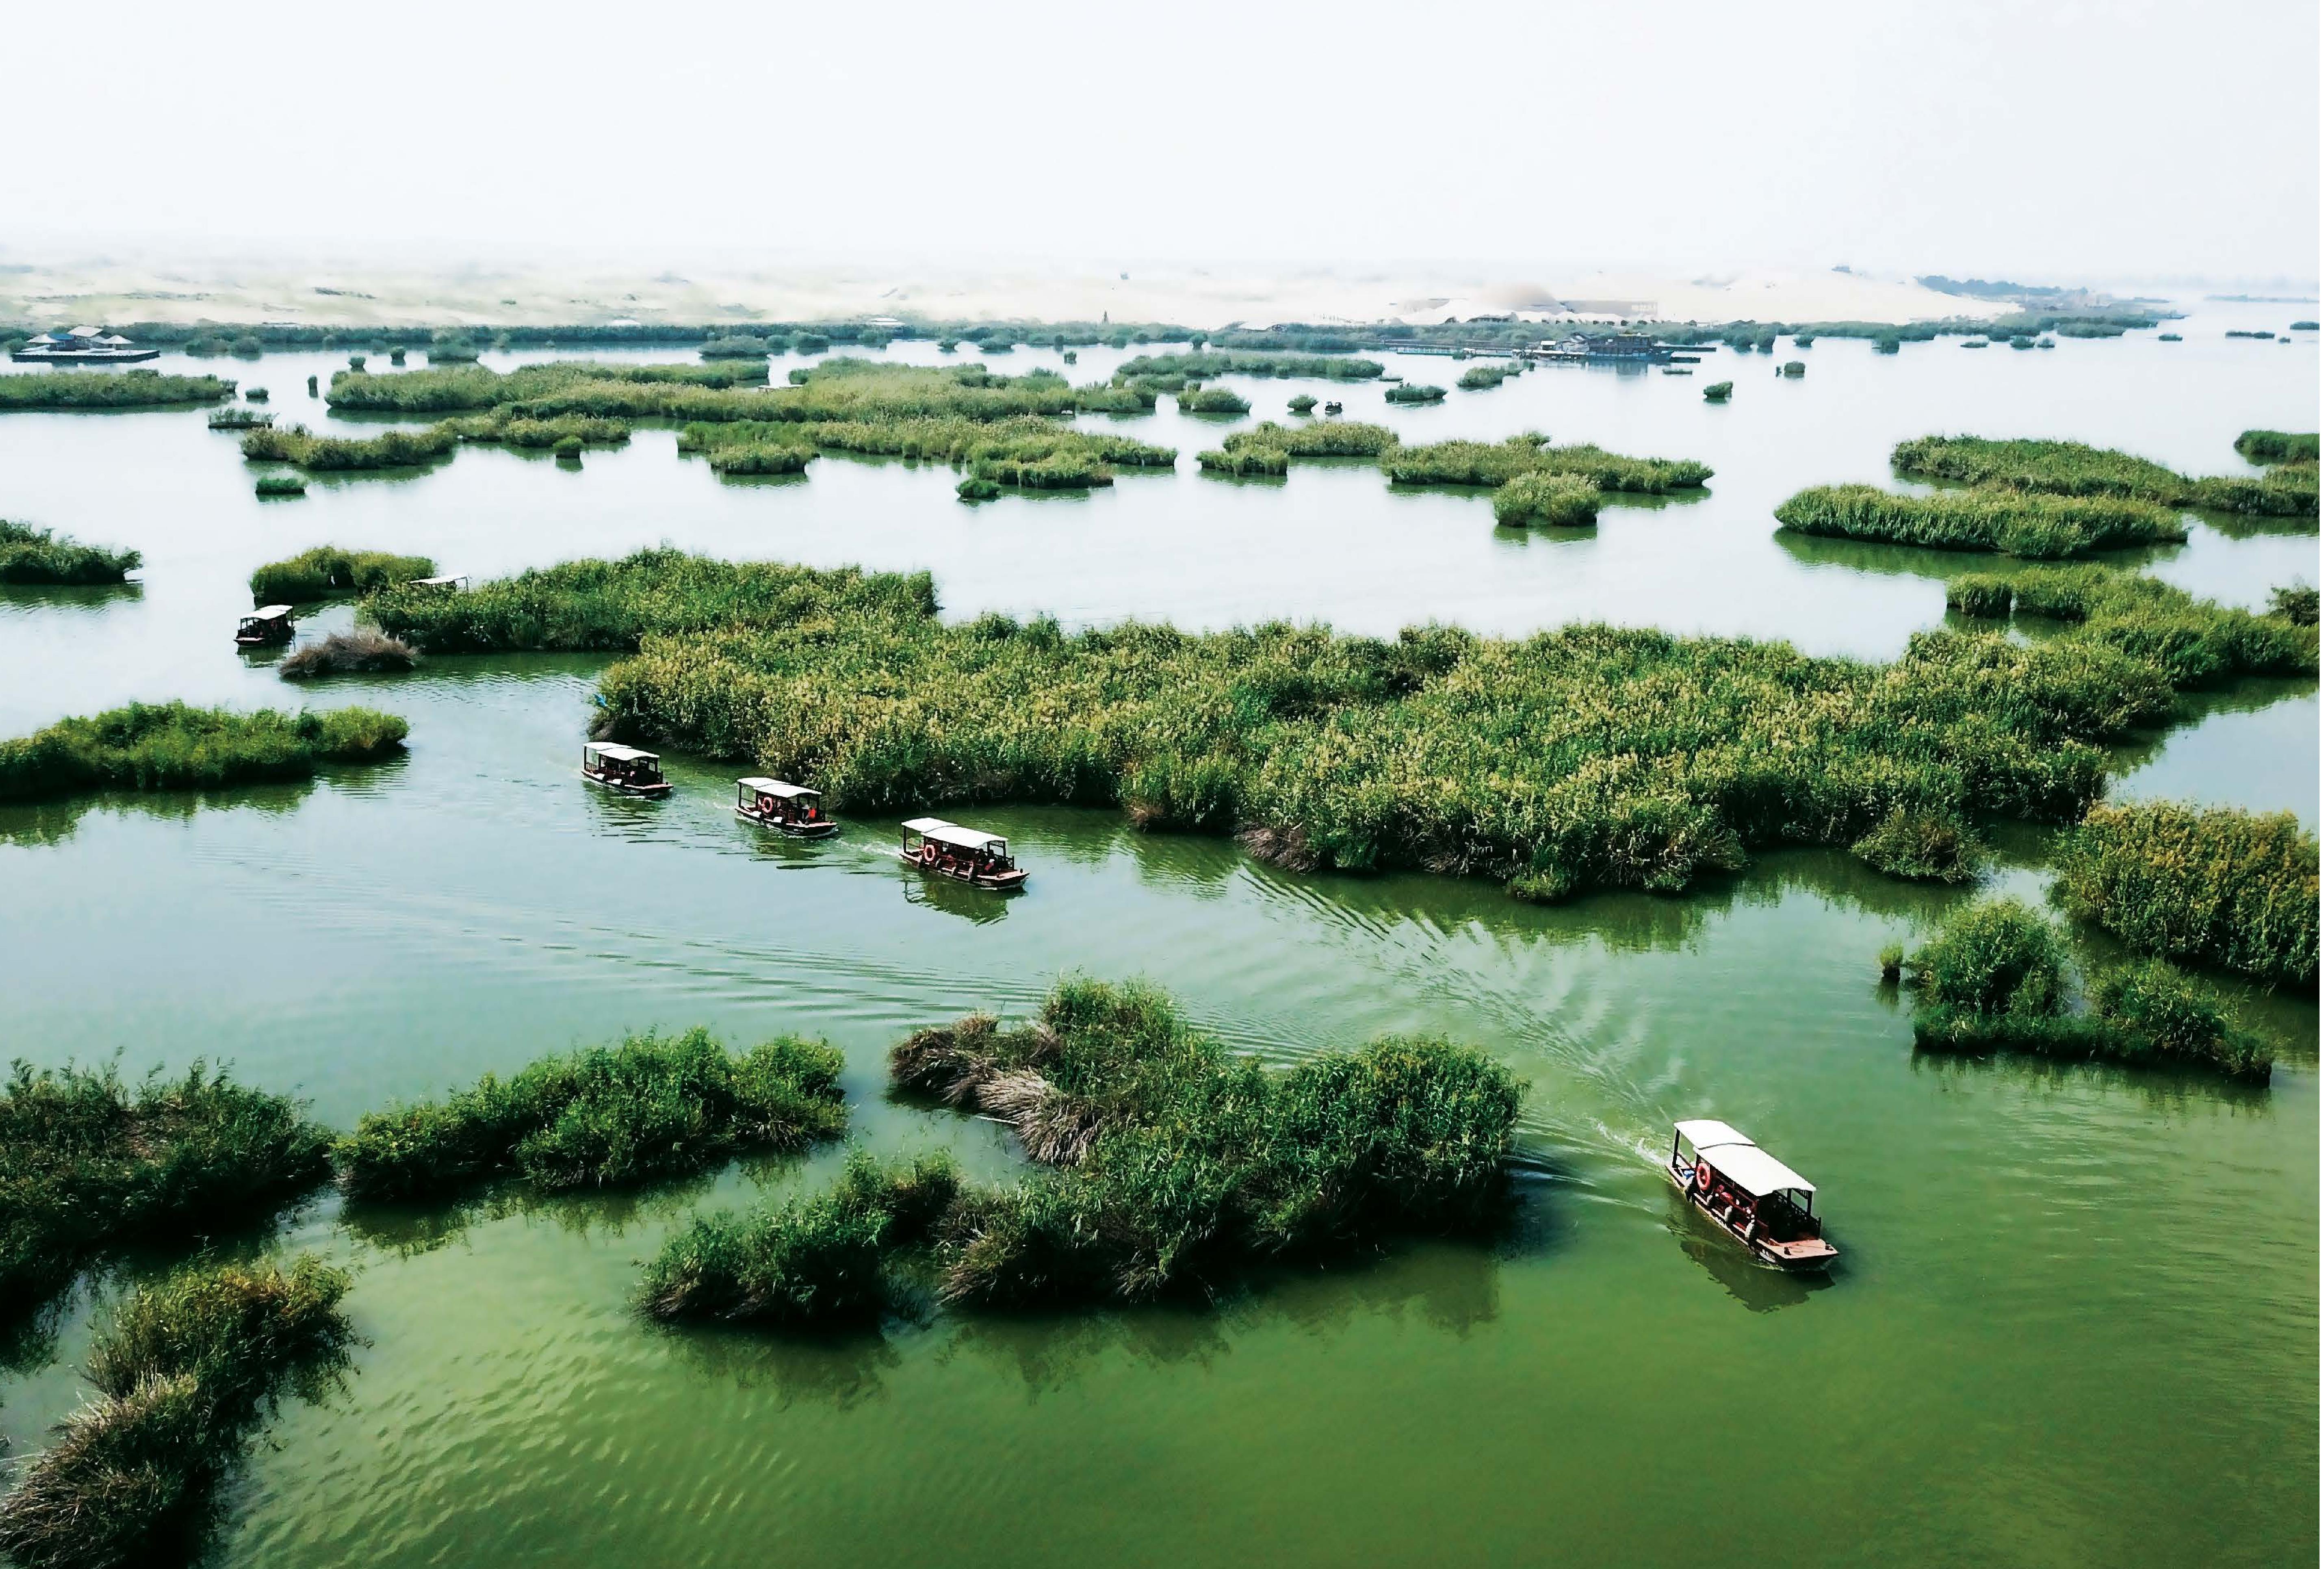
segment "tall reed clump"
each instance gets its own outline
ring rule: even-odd
[[[1364,422],[1332,420],[1287,428],[1272,421],[1263,421],[1252,429],[1233,432],[1225,437],[1222,446],[1229,454],[1254,447],[1270,448],[1291,457],[1379,457],[1398,446],[1398,437],[1390,428]]]
[[[437,567],[430,558],[324,545],[315,547],[282,560],[264,564],[254,571],[249,580],[254,605],[308,603],[337,595],[371,593],[434,575]]]
[[[1195,385],[1183,389],[1176,396],[1181,412],[1194,414],[1243,414],[1251,411],[1249,401],[1226,387],[1214,385]]]
[[[2160,671],[2177,690],[2200,690],[2244,675],[2308,675],[2317,669],[2316,631],[2273,614],[2264,616],[2195,599],[2183,590],[2150,577],[2093,564],[2026,568],[2010,577],[1969,574],[1948,584],[1948,604],[1965,614],[1997,618],[2013,613],[2080,624],[2079,635],[2095,644],[2109,647]]]
[[[742,445],[721,445],[710,451],[707,461],[711,470],[723,475],[764,475],[804,473],[808,463],[818,455],[814,448],[797,444],[760,442]]]
[[[578,561],[480,585],[467,594],[446,595],[404,586],[369,596],[362,612],[383,629],[429,652],[635,651],[645,635],[705,632],[729,626],[800,627],[899,618],[915,623],[936,612],[930,574],[871,574],[854,567],[825,570],[770,563],[733,563],[668,549],[648,549],[617,561]]]
[[[261,498],[284,498],[304,496],[309,486],[304,476],[295,474],[278,472],[262,475],[255,480],[254,494]]]
[[[2107,496],[2152,502],[2164,506],[2195,507],[2259,515],[2317,515],[2319,493],[2316,470],[2297,464],[2282,466],[2260,478],[2210,476],[2190,477],[2129,454],[2072,442],[1932,436],[1900,443],[1892,452],[1892,466],[1903,475],[2072,496]]]
[[[1474,1232],[1498,1216],[1522,1088],[1508,1071],[1475,1051],[1434,1040],[1395,1037],[1275,1072],[1236,1056],[1180,1019],[1168,998],[1148,987],[1073,980],[1058,985],[1032,1025],[1008,1030],[985,1015],[915,1035],[890,1054],[896,1085],[1005,1122],[1041,1169],[1015,1188],[973,1188],[935,1162],[894,1172],[859,1163],[832,1193],[747,1219],[709,1222],[677,1237],[648,1272],[642,1301],[659,1316],[713,1316],[807,1324],[875,1312],[892,1296],[889,1273],[904,1254],[926,1253],[945,1301],[972,1309],[1107,1304],[1213,1294],[1268,1260],[1329,1259],[1402,1233]]]
[[[474,1086],[438,1102],[423,1102],[364,1115],[338,1148],[340,1176],[351,1197],[412,1198],[502,1175],[519,1175],[549,1190],[622,1185],[713,1168],[750,1149],[788,1153],[844,1131],[847,1115],[837,1080],[844,1059],[828,1045],[795,1037],[778,1038],[738,1056],[699,1027],[677,1037],[632,1036],[617,1046],[543,1057],[505,1080],[488,1074]]]
[[[215,1232],[235,1218],[271,1210],[313,1188],[328,1176],[329,1133],[306,1120],[294,1102],[239,1085],[199,1063],[175,1079],[152,1075],[134,1085],[123,1083],[116,1069],[39,1069],[19,1060],[0,1095],[0,1302],[26,1307],[63,1287],[80,1268],[106,1249],[143,1240]]]
[[[2180,961],[2220,966],[2274,984],[2313,987],[2319,972],[2319,844],[2291,813],[2264,814],[2157,802],[2094,806],[2059,851],[2056,896],[2070,914],[2094,922],[2135,950]]]
[[[120,583],[142,564],[141,553],[134,549],[117,550],[81,543],[23,523],[0,519],[0,584],[86,586]]]
[[[2237,1024],[2216,1000],[2180,972],[2159,961],[2100,974],[2082,989],[2060,929],[2047,918],[2016,900],[1997,899],[1957,912],[1928,944],[1903,961],[1903,981],[1919,992],[1914,1023],[1916,1046],[1928,1050],[1978,1053],[2011,1049],[2068,1058],[2099,1058],[2136,1064],[2201,1066],[2237,1077],[2266,1078],[2273,1058],[2265,1043]],[[2075,1007],[2077,991],[2086,991],[2082,1008]]]
[[[2314,627],[2319,623],[2319,595],[2316,586],[2295,584],[2271,589],[2271,606],[2269,614],[2296,625]]]
[[[89,717],[69,717],[27,737],[0,742],[0,799],[28,799],[102,789],[150,790],[208,789],[263,780],[309,777],[323,762],[371,761],[401,750],[409,726],[398,716],[355,707],[289,714],[265,709],[245,714],[174,704],[134,704]]]
[[[1384,394],[1385,401],[1391,404],[1417,404],[1442,401],[1446,395],[1445,389],[1431,384],[1421,384],[1406,383],[1390,386]]]
[[[1990,858],[1990,852],[1967,819],[1956,812],[1901,806],[1890,811],[1872,831],[1850,845],[1850,853],[1886,874],[1913,881],[1962,884],[1978,880]]]
[[[1501,364],[1472,366],[1463,371],[1456,384],[1462,390],[1493,390],[1511,376],[1520,374],[1523,367],[1520,363]]]
[[[1588,478],[1568,474],[1537,472],[1520,475],[1496,491],[1492,502],[1496,523],[1505,527],[1589,527],[1596,523],[1604,495]]]
[[[0,376],[0,411],[14,411],[160,407],[210,403],[230,397],[235,390],[235,382],[209,375],[177,375],[137,369],[92,374],[78,370]]]
[[[1525,473],[1540,472],[1574,475],[1587,479],[1602,490],[1659,494],[1702,487],[1712,475],[1711,467],[1694,461],[1632,457],[1608,452],[1593,445],[1552,446],[1540,433],[1527,432],[1493,444],[1458,439],[1416,447],[1397,447],[1382,454],[1380,466],[1392,482],[1402,484],[1456,484],[1499,486]]]
[[[767,338],[748,334],[737,334],[706,340],[697,351],[704,360],[730,359],[765,359],[771,350]]]
[[[1703,390],[1704,400],[1709,402],[1724,403],[1730,399],[1734,385],[1733,381],[1722,381],[1706,385]]]
[[[310,472],[357,472],[418,466],[451,454],[461,438],[456,424],[449,422],[412,429],[391,429],[367,439],[315,436],[302,425],[252,431],[243,438],[242,452],[247,461],[286,461]]]
[[[1203,380],[1228,374],[1348,380],[1377,379],[1385,372],[1384,365],[1375,360],[1329,355],[1293,355],[1243,352],[1216,351],[1136,356],[1123,363],[1115,373],[1124,378],[1155,377],[1179,380]]]
[[[1031,489],[1078,489],[1111,485],[1118,466],[1162,469],[1174,466],[1177,451],[1111,431],[1078,429],[1039,417],[1020,416],[986,421],[955,417],[802,422],[753,420],[691,422],[679,432],[679,451],[706,453],[713,468],[723,468],[723,453],[748,448],[797,452],[802,466],[819,448],[951,464],[990,484]]]
[[[1251,443],[1230,448],[1206,450],[1196,453],[1196,461],[1203,471],[1237,476],[1278,476],[1287,473],[1289,456],[1282,448],[1265,443]]]
[[[484,414],[448,420],[446,424],[460,442],[495,444],[527,449],[553,448],[567,440],[594,445],[623,445],[631,439],[632,429],[627,420],[569,413],[550,418],[524,418],[503,407]]]
[[[276,671],[281,679],[303,680],[336,674],[376,674],[406,671],[415,667],[419,655],[410,645],[366,626],[345,632],[335,632],[319,640],[303,645],[277,662]]]
[[[399,374],[335,374],[327,400],[334,409],[370,412],[441,413],[479,411],[555,397],[578,387],[641,389],[649,395],[656,389],[689,388],[715,392],[763,386],[767,374],[765,364],[744,361],[714,364],[614,364],[589,361],[555,361],[498,373],[474,364],[457,364]],[[632,411],[580,409],[557,411],[611,414]]]
[[[2319,438],[2318,433],[2295,433],[2255,429],[2244,430],[2235,441],[2235,450],[2251,461],[2269,465],[2319,462]]]
[[[216,1263],[189,1268],[123,1299],[91,1348],[87,1371],[97,1396],[60,1426],[51,1447],[26,1459],[18,1486],[0,1500],[0,1554],[24,1569],[107,1569],[198,1559],[219,1521],[219,1485],[235,1470],[247,1440],[288,1395],[319,1399],[343,1377],[357,1338],[342,1306],[349,1277],[311,1257],[301,1257],[287,1273],[278,1267]]]
[[[2183,542],[2187,527],[2173,509],[2147,502],[2105,496],[2061,496],[1995,486],[1914,496],[1894,494],[1866,485],[1813,487],[1796,494],[1775,510],[1780,526],[1795,532],[1947,549],[1987,551],[2033,558],[2053,559],[2160,542]]]

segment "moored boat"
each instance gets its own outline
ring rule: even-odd
[[[668,795],[672,788],[662,776],[658,755],[617,743],[587,743],[583,749],[581,773],[591,782],[628,794],[656,798]]]
[[[289,643],[294,635],[293,607],[287,605],[272,605],[259,607],[241,617],[235,636],[235,644],[244,647],[259,647]]]
[[[734,811],[738,817],[796,838],[817,838],[837,834],[840,826],[819,808],[820,791],[764,776],[738,779]]]
[[[900,860],[929,874],[946,877],[975,886],[1006,891],[1022,887],[1028,873],[1015,865],[1004,837],[927,817],[903,823],[903,844],[898,852]]]
[[[1822,1237],[1822,1220],[1813,1214],[1815,1186],[1723,1121],[1699,1119],[1676,1122],[1665,1174],[1689,1202],[1766,1266],[1795,1272],[1828,1269],[1840,1251]]]

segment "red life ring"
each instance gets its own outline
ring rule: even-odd
[[[1699,1160],[1694,1172],[1695,1189],[1699,1192],[1708,1191],[1712,1179],[1711,1170],[1707,1161]]]

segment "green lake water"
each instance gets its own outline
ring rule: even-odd
[[[982,810],[1034,872],[1026,894],[1004,900],[906,875],[880,821],[814,846],[770,842],[726,809],[733,768],[672,757],[670,801],[609,799],[574,775],[599,659],[436,659],[410,677],[294,690],[227,641],[251,567],[319,541],[423,551],[475,576],[664,541],[727,555],[933,570],[947,615],[994,609],[1217,626],[1280,616],[1377,632],[1431,618],[1511,633],[1585,618],[1790,639],[1809,651],[1885,657],[1944,618],[1941,576],[1981,559],[1777,538],[1769,511],[1803,485],[1884,478],[1891,443],[1933,430],[2083,438],[2200,472],[2237,473],[2236,430],[2317,424],[2317,348],[2221,338],[2298,309],[2192,305],[2184,343],[2061,341],[2053,352],[1826,341],[1772,356],[1711,353],[1691,378],[1547,368],[1436,408],[1388,411],[1376,384],[1234,381],[1264,415],[1303,389],[1424,439],[1525,430],[1714,465],[1701,500],[1615,506],[1576,539],[1497,533],[1482,496],[1391,492],[1368,465],[1300,466],[1284,483],[1212,481],[1191,460],[1238,423],[1159,414],[1123,425],[1183,458],[1093,495],[959,505],[947,469],[825,457],[800,481],[723,485],[657,429],[579,466],[478,448],[418,476],[318,482],[303,502],[259,503],[233,442],[194,412],[0,416],[0,513],[145,551],[139,586],[112,592],[0,590],[0,735],[133,698],[376,704],[410,717],[409,757],[291,787],[0,808],[0,1055],[176,1066],[207,1057],[333,1121],[631,1029],[708,1024],[736,1042],[799,1029],[841,1045],[860,1139],[882,1151],[944,1145],[993,1177],[1017,1159],[993,1125],[886,1101],[883,1050],[907,1030],[980,1007],[1022,1014],[1062,972],[1152,978],[1229,1042],[1277,1062],[1397,1030],[1438,1031],[1487,1048],[1531,1086],[1517,1157],[1519,1218],[1497,1243],[1406,1245],[1349,1268],[1282,1274],[1214,1308],[1025,1317],[936,1315],[833,1341],[647,1326],[626,1307],[639,1264],[688,1213],[821,1183],[839,1152],[616,1198],[542,1201],[508,1191],[456,1209],[345,1211],[329,1197],[226,1248],[314,1249],[356,1269],[357,1371],[337,1399],[286,1409],[236,1483],[217,1561],[235,1566],[1232,1564],[2283,1564],[2318,1557],[2318,1016],[2314,999],[2234,992],[2281,1054],[2272,1083],[1921,1055],[1872,958],[1968,897],[1887,881],[1839,853],[1783,852],[1685,899],[1609,896],[1531,909],[1480,882],[1280,873],[1218,840],[1139,835],[1111,812]],[[1814,1285],[1754,1269],[1681,1208],[1655,1168],[1674,1118],[1732,1121],[1816,1181],[1842,1265]],[[2315,685],[2251,683],[2126,753],[2118,791],[2318,814]],[[2318,573],[2314,531],[2220,520],[2146,560],[2157,575],[2237,605]],[[0,1371],[0,1434],[22,1454],[81,1398],[76,1366],[106,1286],[77,1294],[48,1343]],[[302,386],[338,355],[208,363],[272,391],[285,419],[323,420]],[[2042,834],[2005,833],[2001,887],[2040,896]],[[1415,356],[1394,369],[1449,386],[1460,365]],[[1077,380],[1124,356],[1083,349]]]

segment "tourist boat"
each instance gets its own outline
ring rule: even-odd
[[[1341,415],[1343,411],[1343,407],[1341,401],[1326,401],[1323,407],[1323,411],[1327,415]]]
[[[1812,1213],[1815,1186],[1723,1121],[1705,1119],[1677,1121],[1665,1173],[1686,1198],[1764,1264],[1791,1271],[1821,1270],[1838,1257],[1838,1250],[1822,1237],[1822,1221]]]
[[[749,777],[737,780],[736,816],[795,838],[817,838],[837,834],[840,826],[816,805],[821,798],[817,790],[766,777]]]
[[[1014,865],[1004,837],[927,817],[903,823],[903,845],[898,853],[902,861],[924,872],[988,889],[1010,891],[1023,886],[1028,873]]]
[[[612,743],[589,743],[583,748],[581,771],[584,778],[597,784],[629,794],[657,798],[668,795],[672,787],[663,779],[658,755],[637,748]]]
[[[118,364],[149,361],[158,357],[160,349],[137,346],[124,336],[106,333],[96,326],[79,326],[61,335],[40,333],[12,352],[11,358],[19,363]]]
[[[292,605],[272,605],[260,607],[240,618],[235,636],[235,644],[244,647],[260,647],[290,642],[295,632]]]
[[[464,592],[469,583],[466,575],[440,575],[411,579],[407,586],[421,589],[439,589],[453,592]]]

